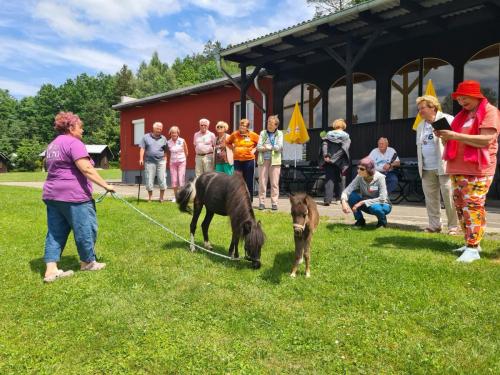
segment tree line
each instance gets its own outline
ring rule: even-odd
[[[149,62],[142,62],[135,73],[125,64],[116,74],[100,73],[94,76],[83,73],[57,87],[51,84],[43,84],[36,95],[25,97],[19,100],[15,98],[6,90],[0,88],[0,152],[10,156],[9,169],[23,171],[34,170],[41,167],[41,161],[38,155],[42,152],[55,136],[53,125],[55,115],[60,111],[70,111],[79,115],[84,124],[84,143],[89,144],[108,144],[117,161],[120,149],[119,138],[119,113],[110,107],[114,104],[119,103],[122,96],[140,98],[222,77],[224,75],[218,70],[215,60],[215,55],[220,48],[220,43],[208,41],[202,53],[176,59],[170,66],[160,60],[158,53],[154,52]],[[236,64],[223,62],[224,69],[231,73],[240,71]]]

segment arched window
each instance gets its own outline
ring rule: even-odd
[[[499,86],[500,56],[500,43],[497,43],[482,50],[474,55],[464,66],[464,79],[468,80],[471,79],[476,80],[480,82],[483,94],[487,97],[491,104],[498,106],[498,100],[500,88]]]
[[[353,73],[353,115],[352,124],[360,123],[373,122],[376,120],[376,82],[374,78],[364,73]],[[328,114],[328,124],[330,124],[336,119],[346,117],[346,78],[344,76],[333,84],[329,90],[328,97],[328,103],[329,107]]]
[[[450,95],[453,90],[453,68],[450,64],[443,60],[435,58],[422,58],[413,61],[401,68],[391,79],[391,119],[403,119],[415,117],[417,113],[416,99],[419,92],[419,85],[422,85],[420,92],[425,93],[426,87],[431,78],[437,96],[441,103],[445,112],[451,113],[452,105]],[[422,77],[420,77],[420,67],[422,64]]]
[[[296,101],[303,110],[302,115],[304,119],[305,123],[308,128],[322,128],[322,102],[321,91],[314,85],[307,83],[300,84],[292,88],[285,96],[283,102],[283,129],[287,128],[293,112]]]

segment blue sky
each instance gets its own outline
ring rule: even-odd
[[[202,51],[204,43],[209,40],[218,40],[225,46],[261,36],[312,18],[314,11],[313,7],[307,5],[305,0],[61,0],[0,0],[0,88],[9,90],[12,95],[18,98],[29,95],[34,95],[43,83],[59,85],[81,73],[95,74],[101,72],[114,74],[125,63],[135,72],[141,61],[150,59],[153,51],[157,50],[162,60],[171,63],[175,58]]]

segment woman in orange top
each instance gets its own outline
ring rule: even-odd
[[[254,189],[253,185],[254,181],[255,159],[255,155],[257,144],[260,136],[254,132],[249,130],[249,120],[244,118],[240,120],[239,129],[231,134],[226,140],[226,146],[230,147],[233,151],[234,163],[234,168],[235,172],[241,174],[245,181],[250,195],[250,199],[252,202]]]
[[[462,108],[451,124],[452,130],[442,130],[435,133],[446,143],[443,158],[448,161],[446,173],[450,175],[452,183],[453,197],[459,220],[465,235],[465,246],[454,251],[463,253],[456,261],[467,263],[480,259],[480,242],[485,233],[486,219],[485,202],[487,193],[492,182],[497,164],[496,156],[498,148],[497,140],[500,128],[500,113],[497,108],[490,104],[481,92],[479,82],[468,80],[460,83],[452,96],[459,103]]]

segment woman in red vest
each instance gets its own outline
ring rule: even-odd
[[[459,84],[456,91],[452,93],[452,97],[461,105],[462,109],[457,115],[451,124],[452,130],[443,130],[435,132],[442,139],[445,146],[443,157],[447,162],[447,168],[446,173],[450,175],[452,182],[453,197],[459,220],[465,235],[465,246],[459,248],[454,251],[463,253],[456,261],[467,263],[480,259],[480,242],[485,232],[486,222],[485,199],[495,173],[497,162],[498,138],[500,127],[500,113],[497,108],[490,104],[481,92],[479,82],[468,80]]]

